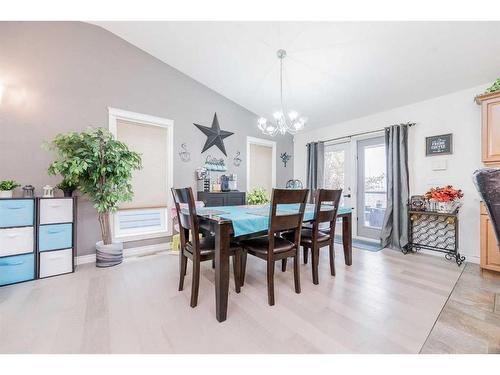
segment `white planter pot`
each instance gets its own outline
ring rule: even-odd
[[[12,198],[13,194],[13,190],[0,190],[0,198]]]
[[[119,242],[115,242],[109,245],[104,245],[102,241],[96,243],[96,267],[109,267],[117,265],[123,262],[123,243]]]

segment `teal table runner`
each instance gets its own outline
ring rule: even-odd
[[[197,215],[214,215],[224,219],[231,220],[235,237],[269,230],[269,205],[259,205],[257,206],[222,206],[197,208]],[[277,206],[277,215],[283,215],[292,214],[298,212],[299,204],[283,204]],[[310,221],[314,219],[314,204],[307,204],[304,214],[304,221]],[[339,207],[338,214],[344,214],[351,213],[352,209],[347,207]],[[325,205],[321,210],[329,210],[331,206]]]

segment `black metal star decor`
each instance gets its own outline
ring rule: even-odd
[[[215,112],[211,127],[207,127],[194,123],[193,124],[208,137],[203,148],[202,153],[210,148],[215,145],[222,151],[225,156],[227,156],[224,144],[223,139],[228,137],[234,134],[234,133],[227,131],[221,130],[218,121],[217,115]]]

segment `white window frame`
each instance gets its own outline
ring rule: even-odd
[[[276,147],[276,142],[271,140],[264,139],[250,136],[246,136],[246,153],[247,157],[246,178],[247,192],[251,191],[250,190],[250,148],[251,144],[264,146],[272,148],[272,161],[273,159],[272,168],[272,188],[276,188],[276,158],[277,154]]]
[[[167,187],[170,188],[173,186],[173,182],[174,134],[174,121],[169,119],[138,113],[110,107],[108,107],[108,124],[109,130],[116,138],[117,134],[117,122],[120,120],[134,122],[141,124],[161,127],[167,129],[167,141],[166,148],[167,152],[166,156],[167,160]],[[172,235],[172,224],[169,214],[169,210],[173,205],[173,198],[169,193],[167,196],[167,208],[161,208],[162,214],[162,227],[160,230],[139,232],[127,233],[121,234],[118,225],[118,220],[115,220],[115,215],[111,215],[111,229],[113,239],[125,242],[157,238]],[[151,208],[146,208],[142,209],[135,210],[140,211],[151,210]],[[136,209],[127,209],[130,211]]]

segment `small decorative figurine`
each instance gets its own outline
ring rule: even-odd
[[[32,185],[26,185],[22,188],[23,190],[23,197],[26,198],[32,198],[34,197],[34,193],[35,189]]]
[[[49,185],[47,185],[43,187],[43,197],[46,198],[53,198],[54,196],[54,188],[51,186]]]
[[[280,155],[282,156],[280,156],[284,165],[285,168],[287,164],[287,162],[291,159],[291,155],[290,155],[285,152]]]
[[[189,162],[191,160],[190,156],[190,152],[188,151],[186,143],[182,143],[181,145],[181,149],[182,149],[179,153],[179,154],[181,161],[185,162]]]
[[[241,154],[239,150],[238,152],[237,150],[235,158],[234,157],[233,162],[234,166],[239,167],[241,165],[242,159],[240,157]]]

